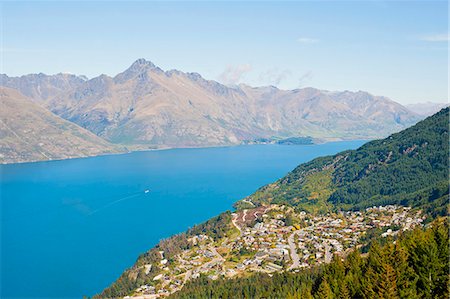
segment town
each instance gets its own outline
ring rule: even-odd
[[[323,215],[313,215],[303,211],[297,212],[291,207],[281,205],[270,205],[247,210],[239,210],[232,214],[233,231],[227,237],[214,241],[211,237],[201,234],[188,238],[192,246],[171,260],[166,259],[163,250],[159,252],[160,260],[158,265],[147,264],[142,267],[147,275],[153,267],[159,267],[164,271],[152,278],[152,283],[143,285],[136,289],[132,295],[124,298],[139,298],[152,299],[166,296],[181,289],[186,282],[204,275],[213,280],[223,277],[243,276],[253,272],[264,272],[269,274],[278,271],[299,271],[303,268],[308,268],[321,263],[328,263],[336,256],[344,257],[353,249],[363,245],[369,230],[378,230],[382,237],[394,236],[403,231],[409,230],[417,226],[421,226],[426,217],[420,210],[391,205],[368,208],[362,211],[330,213]]]

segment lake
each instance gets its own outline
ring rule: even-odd
[[[317,157],[359,147],[365,141],[347,141],[305,146],[285,145],[256,145],[214,148],[163,150],[58,161],[5,165],[0,166],[1,226],[1,298],[80,298],[84,295],[91,296],[111,284],[126,268],[131,266],[139,255],[154,246],[160,239],[169,237],[224,211],[231,209],[234,202],[252,193],[259,187],[280,178],[299,164]]]

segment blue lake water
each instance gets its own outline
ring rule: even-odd
[[[232,209],[232,204],[239,199],[254,192],[257,188],[281,177],[296,166],[313,158],[359,147],[364,141],[349,141],[306,146],[258,145],[232,147],[154,151],[59,161],[6,165],[0,166],[1,234],[1,298],[80,298],[84,295],[91,296],[109,285],[128,267],[132,265],[139,254],[151,248],[161,239],[182,231],[226,210]]]

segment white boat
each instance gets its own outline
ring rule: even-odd
[[[144,193],[149,193],[151,191],[147,189],[147,190],[144,191]]]

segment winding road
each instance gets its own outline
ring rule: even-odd
[[[290,250],[291,260],[292,258],[293,264],[287,269],[290,270],[298,268],[299,268],[300,264],[300,259],[298,253],[297,255],[297,250],[296,245],[294,240],[295,235],[301,232],[301,230],[296,230],[298,231],[294,231],[288,238],[288,242]]]

